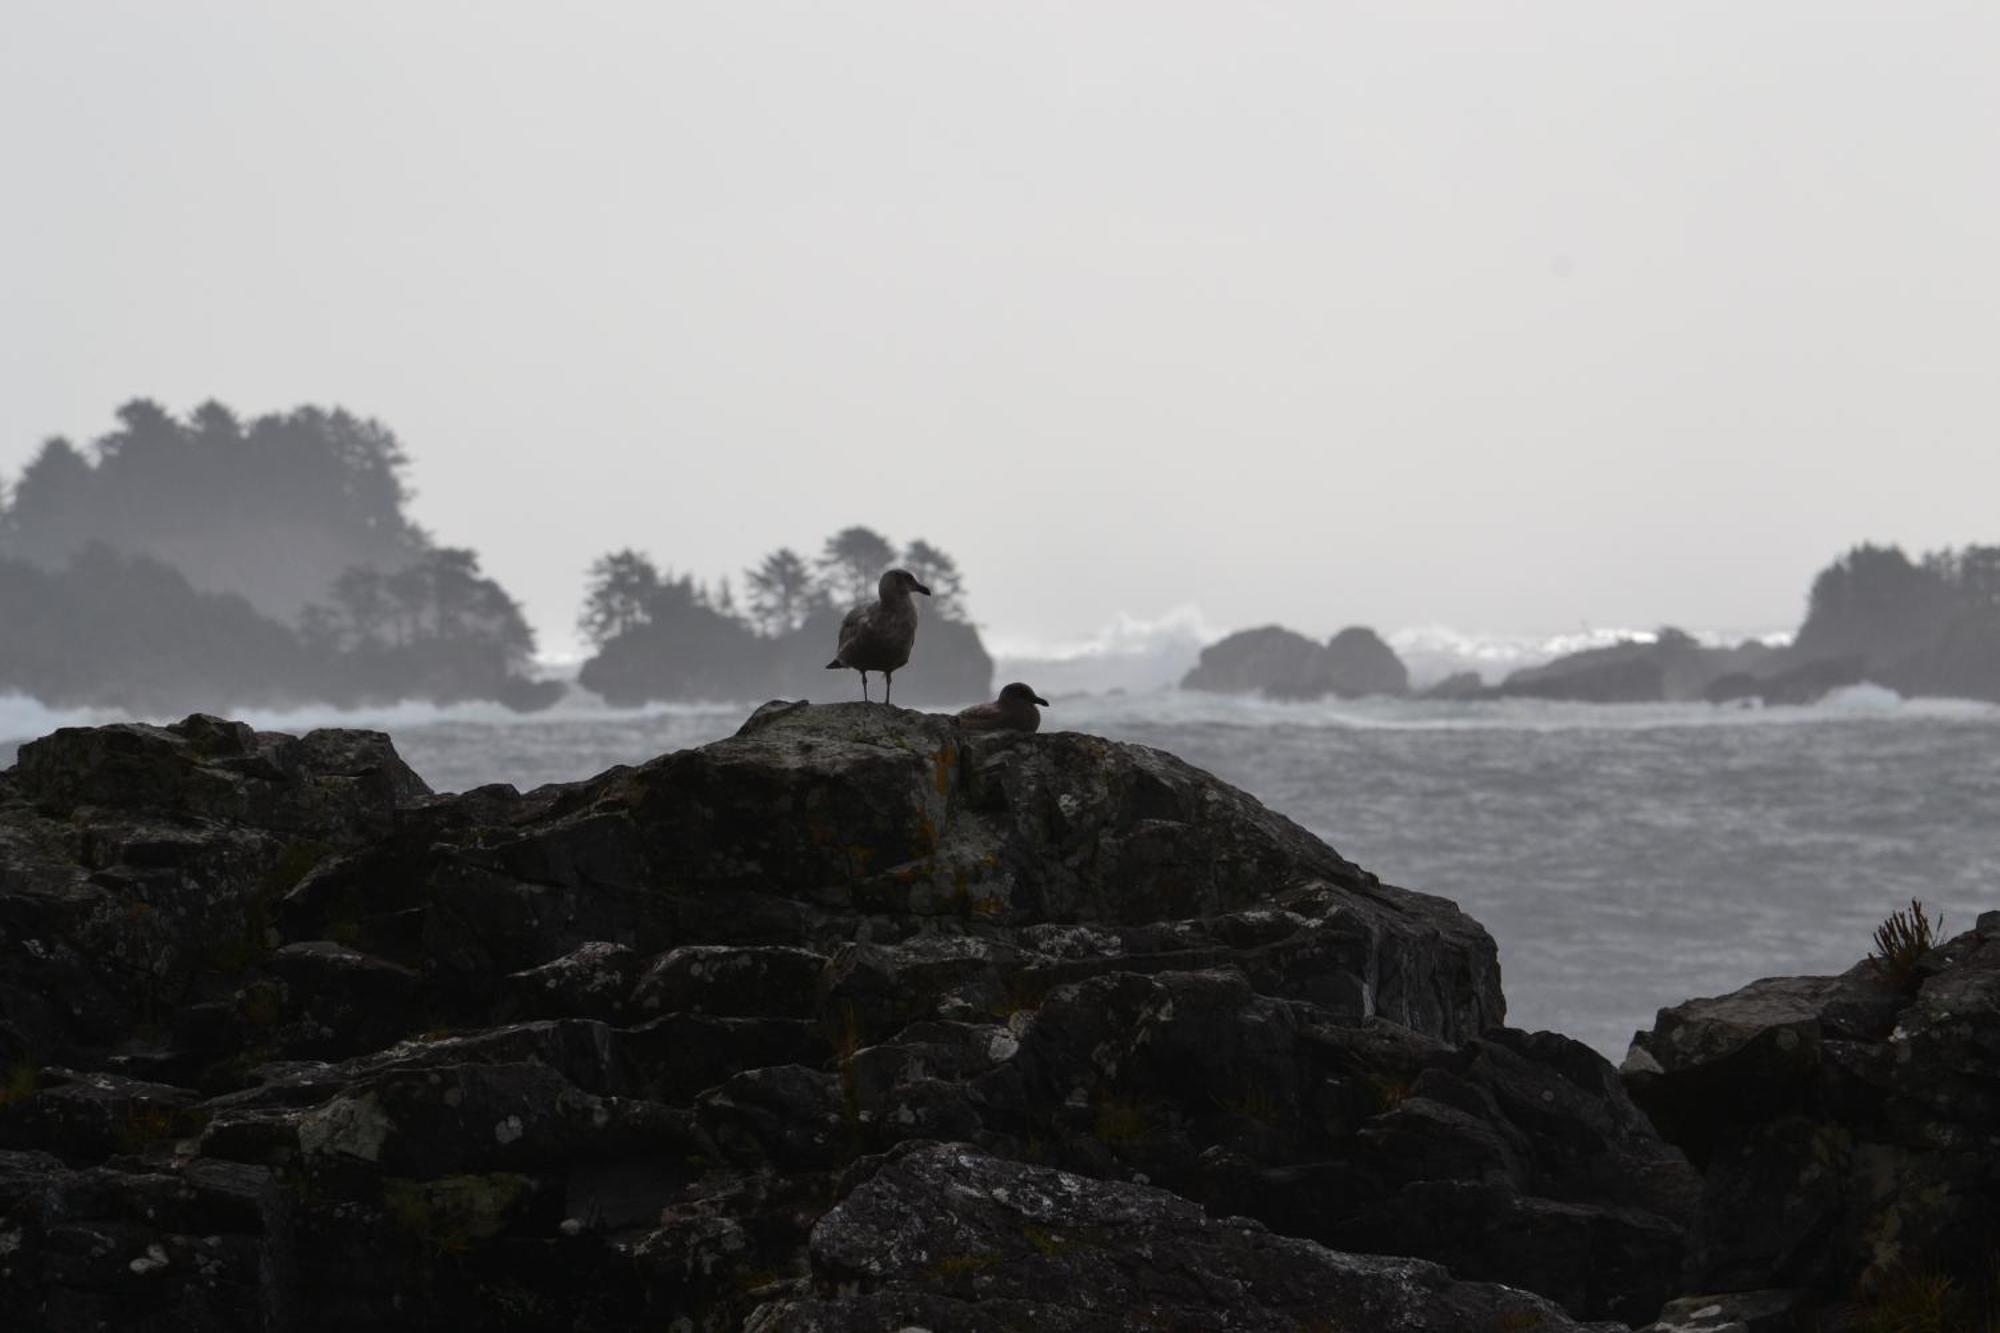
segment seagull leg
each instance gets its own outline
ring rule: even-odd
[[[893,680],[893,672],[884,672],[885,680],[885,704],[889,703]]]
[[[869,702],[868,683],[867,679],[868,673],[865,671],[860,671],[861,681],[863,690],[864,702]]]

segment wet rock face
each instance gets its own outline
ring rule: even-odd
[[[1706,1292],[1788,1287],[1816,1300],[1843,1299],[1910,1272],[1984,1277],[2000,1202],[2000,1161],[1993,1149],[2000,1118],[2000,913],[1987,913],[1976,927],[1929,952],[1906,985],[1895,985],[1868,961],[1837,977],[1770,978],[1723,997],[1693,1000],[1662,1011],[1653,1029],[1638,1035],[1624,1068],[1634,1098],[1705,1173],[1704,1191],[1691,1242],[1689,1287]]]
[[[1645,1319],[1673,1292],[1692,1177],[1629,1102],[1611,1068],[1575,1042],[1506,1031],[1492,939],[1449,902],[1385,885],[1249,797],[1158,751],[1074,735],[963,737],[949,719],[872,705],[761,708],[734,739],[565,786],[434,796],[370,733],[275,737],[216,720],[66,732],[28,746],[0,787],[0,1324],[39,1327],[55,1315],[141,1328],[558,1327],[885,1327],[1112,1327],[1118,1308],[1050,1297],[1044,1281],[1153,1293],[1170,1327],[1283,1327],[1310,1302],[1402,1321],[1353,1327],[1458,1328],[1554,1308],[1469,1282],[1524,1286],[1579,1315]],[[968,1206],[968,1242],[1018,1224],[1014,1188],[1050,1201],[1041,1221],[1081,1247],[1047,1254],[1014,1238],[995,1266],[948,1255],[874,1271],[861,1253],[900,1208],[927,1218]],[[1146,1258],[1141,1232],[1201,1281]],[[1350,1258],[1340,1250],[1400,1254],[1451,1266]]]
[[[1318,1327],[1401,1331],[1494,1328],[1573,1329],[1579,1327],[1548,1301],[1504,1287],[1458,1282],[1435,1264],[1333,1253],[1309,1242],[1277,1236],[1245,1218],[1214,1219],[1185,1199],[1159,1189],[1093,1179],[993,1157],[962,1144],[934,1144],[891,1155],[813,1227],[810,1245],[816,1272],[847,1295],[777,1301],[755,1312],[747,1329],[851,1331],[920,1327],[976,1330],[1032,1328],[1056,1333],[1143,1328],[1219,1328],[1275,1332]]]

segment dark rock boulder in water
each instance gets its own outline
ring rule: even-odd
[[[1859,656],[1812,661],[1764,675],[1747,672],[1732,672],[1711,682],[1704,691],[1704,696],[1710,703],[1724,703],[1753,698],[1767,705],[1804,705],[1816,702],[1834,690],[1859,684],[1866,678],[1865,660]]]
[[[1466,701],[1480,699],[1488,696],[1490,692],[1479,673],[1472,671],[1464,671],[1451,674],[1423,690],[1420,697],[1427,700],[1440,701]]]
[[[1313,699],[1331,695],[1346,698],[1375,694],[1401,695],[1408,692],[1408,671],[1392,649],[1371,630],[1359,627],[1344,628],[1326,646],[1278,625],[1235,633],[1203,649],[1198,663],[1182,678],[1181,688],[1222,693],[1259,693],[1274,699]]]
[[[1220,693],[1260,693],[1276,698],[1309,698],[1322,696],[1331,690],[1331,680],[1323,650],[1316,641],[1276,625],[1235,633],[1203,649],[1198,662],[1182,679],[1180,688]]]
[[[1990,1275],[1992,1220],[2000,1214],[2000,1162],[1992,1147],[2000,1104],[2000,913],[1987,913],[1975,930],[1945,942],[1917,960],[1905,980],[1867,961],[1840,976],[1766,979],[1726,996],[1690,1001],[1662,1011],[1653,1029],[1638,1035],[1624,1069],[1633,1097],[1706,1174],[1704,1195],[1692,1239],[1688,1276],[1691,1291],[1784,1287],[1821,1304],[1879,1291],[1914,1273],[1976,1292]]]
[[[1511,673],[1494,691],[1501,696],[1597,703],[1678,702],[1702,700],[1711,684],[1723,676],[1752,671],[1770,659],[1775,650],[1751,641],[1734,648],[1706,648],[1682,631],[1664,627],[1651,641],[1631,640],[1569,654],[1548,663]]]
[[[1376,695],[1401,696],[1409,692],[1409,674],[1407,668],[1392,648],[1371,629],[1364,627],[1347,627],[1338,632],[1328,643],[1326,650],[1333,691],[1338,696],[1348,698]]]
[[[1289,1327],[1308,1310],[1383,1328],[1569,1327],[1563,1314],[1645,1320],[1675,1289],[1692,1178],[1593,1053],[1564,1038],[1507,1031],[1492,939],[1447,901],[1386,886],[1280,815],[1164,752],[1072,734],[966,737],[950,719],[881,706],[767,704],[732,739],[563,786],[431,796],[380,736],[343,731],[280,738],[213,720],[65,732],[27,747],[0,784],[0,1236],[9,1238],[0,1325],[208,1329],[764,1327],[1120,1327],[1141,1307],[1180,1327]]]

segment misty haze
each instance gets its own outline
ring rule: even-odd
[[[19,12],[0,51],[0,256],[0,1324],[27,1329],[1288,1329],[1975,1330],[2000,1326],[2000,328],[2000,15],[1975,7],[1309,7],[296,5],[117,3]]]

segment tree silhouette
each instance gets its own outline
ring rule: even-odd
[[[729,578],[725,575],[718,577],[711,600],[711,606],[718,614],[733,620],[742,620]]]
[[[336,573],[355,564],[396,571],[421,559],[432,543],[402,512],[409,495],[399,476],[406,459],[393,434],[378,423],[312,407],[259,418],[247,426],[220,402],[204,402],[181,423],[152,400],[135,399],[117,408],[115,428],[94,442],[87,457],[64,442],[52,441],[22,479],[0,553],[56,569],[93,540],[178,567],[199,589],[242,593],[267,615],[292,621],[306,605],[327,600]]]
[[[884,535],[864,526],[850,526],[828,538],[817,563],[827,592],[837,602],[850,605],[866,601],[874,597],[880,576],[895,564],[897,551]]]
[[[330,619],[340,626],[341,643],[344,649],[365,649],[385,645],[392,612],[384,574],[372,567],[354,566],[342,572],[333,585],[335,610]]]
[[[115,427],[84,452],[61,438],[47,441],[0,511],[0,689],[27,687],[43,698],[218,707],[269,700],[333,702],[490,698],[520,709],[547,706],[563,687],[525,677],[535,639],[518,606],[465,549],[439,547],[405,515],[404,451],[386,427],[343,411],[304,407],[247,423],[220,402],[204,402],[180,421],[152,400],[135,399],[117,408]]]
[[[1913,563],[1900,547],[1858,546],[1817,576],[1809,593],[1808,612],[1794,643],[1804,656],[1884,653],[1931,636],[1952,613],[1955,599],[1950,585],[1936,570]]]
[[[956,619],[963,618],[964,580],[955,560],[940,549],[921,539],[916,539],[905,548],[903,566],[932,591],[933,604],[940,615]]]
[[[648,620],[651,606],[660,593],[662,583],[658,570],[645,556],[630,547],[602,556],[590,566],[585,606],[579,618],[579,628],[593,645],[598,647]]]
[[[62,563],[62,557],[86,544],[78,538],[87,530],[86,506],[93,473],[89,463],[67,439],[52,436],[21,473],[9,511],[9,547],[48,567]]]
[[[745,573],[752,622],[767,636],[775,636],[797,630],[812,608],[815,591],[813,575],[805,560],[793,549],[785,547],[771,553],[754,569]]]

